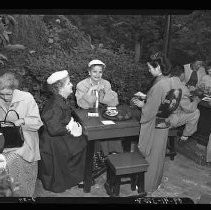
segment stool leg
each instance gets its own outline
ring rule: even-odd
[[[137,174],[133,174],[132,176],[131,174],[131,190],[134,191],[136,190],[137,180],[138,177]]]
[[[108,167],[107,172],[107,180],[105,184],[104,185],[106,191],[108,195],[112,197],[117,196],[119,195],[120,181],[119,179],[111,169],[112,168]]]
[[[110,196],[112,194],[111,189],[112,183],[111,185],[112,179],[111,169],[108,165],[107,170],[107,174],[106,175],[107,179],[106,177],[106,184],[105,182],[104,187],[106,191],[106,193]]]
[[[120,176],[115,176],[115,177],[114,181],[115,179],[113,190],[113,196],[119,196],[120,190],[120,186],[121,180]]]
[[[145,191],[145,186],[144,188],[145,183],[144,178],[144,172],[142,172],[138,174],[137,182],[138,190],[139,195],[144,196],[148,195],[147,194]]]

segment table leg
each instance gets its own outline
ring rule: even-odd
[[[83,189],[85,193],[89,193],[91,191],[92,181],[92,169],[93,161],[94,151],[95,141],[87,141],[87,148],[85,164],[85,170],[84,185],[84,189]]]

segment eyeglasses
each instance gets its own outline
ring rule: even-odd
[[[12,94],[1,94],[0,92],[0,98],[7,99],[5,98],[10,98],[14,95]]]

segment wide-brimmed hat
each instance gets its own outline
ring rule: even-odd
[[[48,77],[47,79],[47,83],[49,84],[53,84],[58,81],[62,79],[63,79],[68,76],[68,71],[66,70],[61,70],[63,71],[59,71],[55,72]]]

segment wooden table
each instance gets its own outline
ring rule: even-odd
[[[124,121],[116,121],[115,124],[111,125],[104,125],[101,121],[106,119],[101,116],[101,110],[99,116],[100,117],[88,117],[88,112],[90,112],[90,110],[78,109],[77,108],[76,113],[80,119],[81,123],[83,127],[83,131],[86,137],[88,143],[87,146],[87,151],[85,167],[84,191],[84,192],[88,193],[91,189],[92,177],[92,163],[94,152],[95,145],[95,141],[100,140],[106,139],[110,139],[114,140],[114,138],[131,136],[135,136],[139,135],[140,129],[140,124],[137,118],[133,116],[131,119]]]
[[[101,114],[102,110],[99,111],[99,117],[88,117],[88,113],[92,110],[76,109],[78,110],[74,110],[79,118],[79,120],[83,127],[83,132],[87,140],[87,148],[85,168],[84,191],[86,193],[90,192],[91,188],[92,180],[92,166],[95,144],[95,142],[106,139],[108,140],[110,139],[114,140],[114,138],[122,137],[139,136],[140,128],[140,114],[136,110],[132,110],[132,118],[128,120],[124,121],[115,121],[115,124],[111,125],[105,125],[100,121],[108,119],[103,118]],[[169,141],[167,145],[170,151],[166,155],[171,157],[171,160],[174,160],[174,156],[176,155],[175,144],[175,137],[177,137],[177,129],[169,129]],[[127,107],[127,105],[123,105],[125,106]]]

